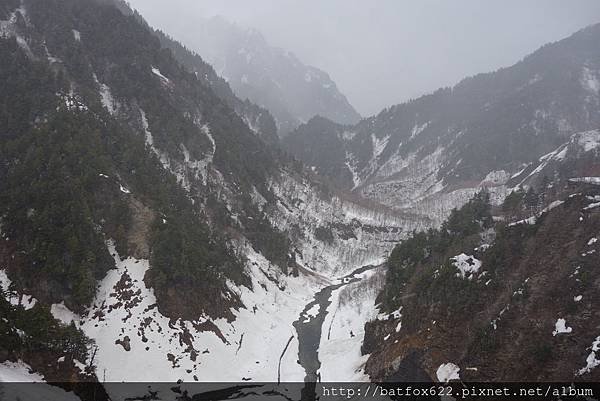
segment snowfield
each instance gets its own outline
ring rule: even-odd
[[[111,243],[109,249],[115,260],[116,269],[110,271],[100,285],[94,305],[81,320],[81,327],[88,336],[96,341],[98,349],[96,356],[97,374],[109,381],[192,381],[237,382],[250,379],[254,381],[277,381],[280,357],[289,339],[296,335],[292,325],[316,289],[324,284],[308,277],[280,279],[285,288],[282,292],[259,269],[275,274],[266,260],[259,255],[250,253],[254,293],[244,288],[237,289],[247,309],[236,311],[236,320],[229,324],[225,319],[196,321],[169,320],[156,309],[156,299],[152,290],[147,288],[142,279],[149,266],[148,261],[131,258],[122,260]],[[282,381],[303,381],[304,371],[291,356],[298,353],[297,342],[289,344],[287,357],[282,359],[281,370]],[[145,369],[139,369],[139,358],[143,358]]]
[[[364,337],[364,324],[376,318],[378,313],[375,303],[375,299],[383,283],[384,268],[380,267],[360,274],[361,280],[341,288],[333,292],[330,306],[322,328],[321,338],[319,348],[319,359],[321,363],[320,373],[322,381],[335,382],[369,381],[369,377],[364,372],[364,367],[369,355],[361,355],[361,348]]]

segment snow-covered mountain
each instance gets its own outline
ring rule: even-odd
[[[321,308],[311,309],[317,294],[337,291],[368,276],[365,271],[380,264],[396,242],[430,223],[423,219],[389,210],[329,189],[319,178],[291,159],[250,122],[240,101],[219,88],[201,59],[150,28],[120,0],[25,0],[3,3],[0,25],[0,97],[0,150],[0,278],[3,296],[0,300],[0,372],[31,372],[36,379],[62,383],[63,388],[85,398],[85,389],[75,383],[87,380],[112,381],[299,381],[313,374],[316,348],[301,350],[303,328],[326,315],[329,299],[320,299]],[[352,351],[358,361],[350,374],[357,375],[364,364],[357,341]],[[119,399],[125,396],[106,386],[109,396]],[[142,359],[147,369],[139,369]]]
[[[342,126],[320,118],[313,119],[285,139],[285,146],[299,158],[342,187],[390,207],[436,216],[440,222],[452,208],[463,203],[483,185],[502,195],[503,186],[512,176],[563,144],[575,133],[598,128],[600,124],[600,51],[597,44],[600,39],[600,24],[587,28],[566,39],[545,46],[511,67],[465,79],[453,88],[441,89],[432,94],[390,108],[353,126]]]
[[[596,271],[600,134],[598,130],[598,27],[592,27],[554,45],[546,46],[514,67],[464,81],[456,87],[389,109],[354,126],[342,126],[320,117],[299,128],[286,143],[311,169],[281,151],[268,111],[248,101],[242,101],[202,58],[148,25],[121,0],[0,0],[0,380],[48,381],[42,391],[68,399],[147,399],[176,396],[172,386],[119,386],[114,382],[213,382],[215,388],[246,381],[360,381],[398,377],[399,368],[419,366],[419,377],[441,380],[481,369],[482,375],[459,376],[484,380],[507,371],[510,362],[493,369],[490,361],[506,355],[545,355],[553,364],[531,358],[531,378],[550,372],[557,380],[572,379],[571,371],[562,375],[559,361],[564,359],[582,375],[597,374]],[[476,333],[484,326],[503,335],[490,346]],[[496,207],[487,206],[484,194],[469,199],[484,186]],[[436,231],[452,207],[467,203]],[[556,343],[572,332],[583,333],[576,341]],[[299,388],[289,387],[285,397],[297,400]],[[531,340],[513,342],[515,331],[522,337],[535,333]],[[92,395],[82,381],[97,382]],[[331,188],[328,179],[354,192]],[[538,323],[533,331],[526,324],[535,318]]]
[[[205,20],[200,20],[191,37],[192,32],[178,32],[177,35],[191,48],[213,65],[219,75],[226,78],[238,97],[249,100],[269,110],[276,119],[282,137],[314,116],[320,115],[342,124],[354,124],[361,118],[325,71],[306,65],[291,52],[271,46],[258,30],[243,28],[218,16]]]

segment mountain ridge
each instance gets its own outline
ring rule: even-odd
[[[452,88],[446,88],[412,101],[385,109],[377,115],[362,120],[354,127],[327,124],[316,118],[284,139],[284,146],[299,158],[314,166],[317,172],[329,177],[341,187],[352,190],[363,196],[399,209],[414,208],[415,203],[428,199],[460,207],[451,197],[460,197],[458,190],[486,181],[486,175],[503,171],[509,176],[519,171],[522,167],[558,147],[573,133],[597,128],[600,123],[598,113],[598,90],[600,58],[593,44],[600,35],[600,25],[593,25],[566,39],[543,47],[513,66],[467,78]],[[414,192],[414,197],[396,197],[399,187],[405,193]],[[337,149],[331,156],[321,150],[321,146]]]
[[[201,33],[190,37],[182,32],[180,36],[193,48],[210,62],[221,76],[226,77],[236,94],[243,99],[247,98],[253,102],[267,108],[275,117],[282,137],[305,121],[316,115],[323,115],[342,123],[353,123],[359,120],[360,116],[350,104],[344,95],[340,93],[335,83],[327,73],[317,68],[305,65],[291,52],[269,45],[261,33],[254,29],[246,29],[217,16],[201,22]]]

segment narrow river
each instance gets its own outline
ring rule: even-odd
[[[299,319],[293,323],[298,335],[299,347],[299,362],[306,372],[305,381],[306,385],[302,393],[302,399],[307,400],[314,399],[314,395],[315,383],[320,381],[320,375],[318,372],[321,366],[319,358],[319,347],[324,323],[331,301],[331,296],[334,291],[350,284],[361,280],[363,278],[357,276],[366,271],[377,268],[378,266],[369,265],[362,267],[339,279],[337,283],[326,287],[316,293],[314,298],[304,309],[301,313]]]

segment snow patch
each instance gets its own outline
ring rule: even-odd
[[[429,121],[425,123],[420,125],[417,122],[414,126],[411,131],[411,134],[410,139],[412,139],[419,135],[428,127],[431,122]]]
[[[22,361],[14,362],[7,361],[0,364],[0,382],[39,383],[44,382],[44,377],[38,373],[34,373],[31,367]]]
[[[374,134],[372,134],[371,137],[372,141],[373,153],[372,159],[377,159],[381,154],[384,150],[388,143],[390,138],[391,137],[387,136],[381,139],[379,138]]]
[[[166,83],[170,83],[170,81],[167,77],[163,75],[159,69],[155,67],[152,67],[151,69],[153,74],[154,74],[160,78]]]
[[[131,194],[131,191],[125,187],[121,184],[119,184],[120,188],[120,191],[126,194]]]
[[[3,268],[0,272],[0,288],[4,294],[6,299],[11,305],[16,306],[20,305],[26,310],[33,308],[37,302],[35,298],[30,295],[23,294],[19,295],[10,289],[12,282],[8,277],[6,272]]]
[[[453,363],[449,362],[441,365],[437,368],[436,374],[438,381],[441,382],[446,383],[452,380],[460,380],[459,372],[460,368]]]
[[[592,344],[591,347],[591,351],[586,360],[587,365],[583,368],[578,371],[578,375],[583,375],[591,372],[595,368],[600,365],[600,359],[597,358],[597,353],[600,352],[600,336],[598,336]]]
[[[571,182],[575,182],[586,183],[596,185],[600,185],[600,177],[594,177],[596,176],[592,177],[582,177],[570,178],[569,181]]]
[[[492,171],[486,175],[486,177],[482,180],[481,185],[502,185],[506,183],[510,178],[510,174],[504,170],[499,170],[497,171]]]
[[[51,313],[54,318],[66,325],[68,325],[72,322],[77,322],[81,319],[77,314],[68,309],[64,304],[64,301],[59,304],[55,304],[51,305]]]
[[[584,152],[588,152],[597,148],[600,147],[600,130],[593,130],[577,134],[576,138],[578,145],[582,147]]]
[[[366,322],[374,320],[378,312],[374,303],[383,283],[384,272],[382,268],[367,271],[358,276],[361,280],[347,285],[333,292],[330,305],[322,327],[322,332],[319,347],[319,359],[321,363],[320,373],[322,381],[333,382],[361,382],[370,380],[364,371],[365,365],[369,355],[362,355],[361,348],[364,337],[364,327]]]
[[[482,264],[480,260],[477,259],[473,256],[462,253],[452,258],[453,264],[458,270],[457,276],[463,278],[468,278],[469,280],[473,278],[473,275],[477,273],[481,267]]]
[[[567,327],[566,323],[566,319],[560,318],[556,321],[555,325],[555,329],[552,334],[555,336],[559,334],[567,334],[572,332],[572,328],[571,327]]]
[[[113,97],[109,87],[105,84],[100,84],[99,89],[100,87],[100,94],[102,105],[108,110],[111,115],[113,115],[117,112],[118,108],[118,104]]]

